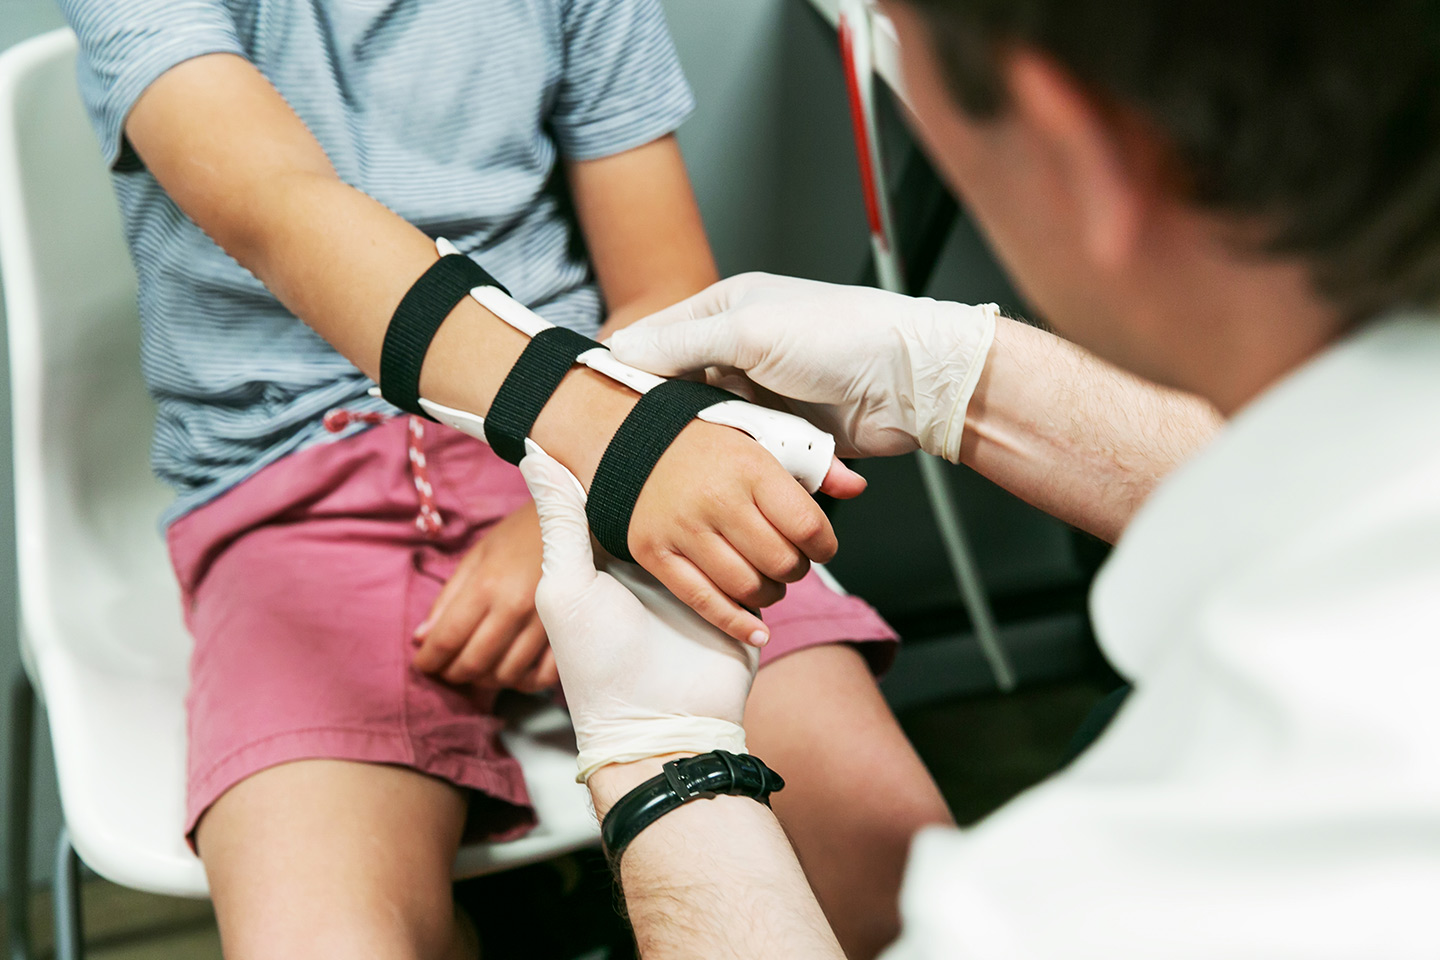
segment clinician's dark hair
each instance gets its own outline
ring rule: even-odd
[[[953,95],[966,112],[983,119],[1002,113],[1008,101],[1001,70],[1007,51],[1023,45],[1049,55],[1097,95],[1137,111],[1170,141],[1196,204],[1266,225],[1271,252],[1301,255],[1313,264],[1317,290],[1355,320],[1389,307],[1440,304],[1440,0],[902,0],[922,15]]]

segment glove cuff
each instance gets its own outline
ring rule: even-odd
[[[945,304],[966,313],[962,317],[949,316],[949,311],[938,311],[932,322],[941,328],[917,339],[925,349],[912,351],[911,364],[915,394],[916,440],[923,451],[958,464],[968,406],[984,368],[994,337],[999,308],[992,304],[975,305]]]
[[[740,754],[746,753],[744,728],[737,724],[713,718],[670,716],[610,722],[604,731],[576,730],[580,746],[577,758],[577,782],[584,783],[601,767],[616,763],[627,763],[675,753],[705,753],[718,749]]]

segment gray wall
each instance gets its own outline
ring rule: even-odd
[[[837,281],[857,279],[866,255],[863,212],[834,35],[800,0],[664,0],[678,46],[701,105],[680,135],[706,222],[724,273],[761,269]],[[848,536],[841,573],[851,587],[885,602],[903,603],[910,594],[942,604],[953,592],[924,508],[889,511],[884,496],[918,498],[917,488],[901,469],[836,522]],[[964,473],[956,477],[965,493],[985,506],[971,529],[993,587],[1073,576],[1074,564],[1063,529],[1015,505]],[[949,246],[933,292],[970,300],[1004,298],[1005,288],[974,235],[962,229]],[[15,670],[13,537],[9,466],[0,469],[0,669]],[[60,24],[60,17],[49,0],[0,0],[0,48]],[[60,818],[48,756],[38,799],[37,849],[48,851]],[[0,451],[9,451],[8,387],[0,382]],[[41,872],[48,871],[48,854],[37,856]]]

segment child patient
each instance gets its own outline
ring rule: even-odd
[[[693,105],[656,0],[62,0],[81,43],[80,83],[113,175],[140,284],[144,371],[159,408],[152,463],[178,495],[164,522],[194,644],[189,700],[188,835],[204,861],[229,957],[467,957],[476,949],[453,915],[448,868],[461,840],[515,838],[535,823],[521,771],[497,741],[496,691],[543,691],[558,679],[532,600],[540,572],[539,524],[518,471],[477,441],[369,398],[386,323],[405,290],[436,259],[431,237],[447,236],[547,320],[599,336],[705,287],[717,276],[673,134]],[[852,957],[873,956],[895,931],[895,893],[908,839],[920,825],[947,819],[943,802],[878,694],[870,671],[889,659],[896,636],[864,602],[832,591],[807,564],[835,549],[821,511],[757,444],[735,430],[693,423],[660,462],[637,503],[630,539],[636,558],[696,609],[739,638],[761,629],[745,606],[764,607],[765,653],[746,716],[751,745],[790,785],[774,800],[821,900]],[[455,309],[432,348],[421,386],[433,400],[484,412],[524,340],[470,301]],[[546,408],[532,435],[587,482],[633,394],[577,368]]]

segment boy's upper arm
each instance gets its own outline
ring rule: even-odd
[[[313,185],[320,180],[338,182],[325,151],[267,78],[249,61],[227,54],[195,56],[165,72],[143,92],[132,110],[125,129],[146,166],[172,200],[221,247],[254,272],[258,263],[252,259],[281,224],[302,214],[287,207],[286,183]]]
[[[549,121],[562,154],[570,161],[587,160],[612,155],[645,144],[674,131],[693,109],[694,99],[683,75],[659,0],[567,0],[562,23],[564,70]]]
[[[222,0],[59,0],[63,13],[80,41],[78,72],[80,91],[98,135],[107,166],[127,167],[136,160],[126,148],[124,126],[135,103],[157,78],[178,64],[205,54],[222,53],[247,56],[233,19]]]

